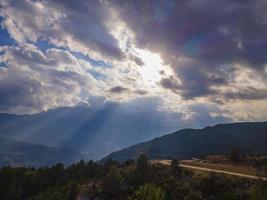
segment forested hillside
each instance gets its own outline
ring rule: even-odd
[[[266,200],[267,196],[267,183],[259,180],[240,178],[212,173],[198,173],[180,168],[178,160],[173,160],[170,167],[157,164],[150,164],[145,155],[141,154],[136,161],[127,161],[121,164],[109,160],[105,164],[101,165],[91,161],[87,162],[81,161],[68,167],[58,164],[48,168],[11,168],[7,167],[0,169],[0,194],[1,200],[73,200],[77,199],[104,200],[177,200],[234,200],[238,199],[247,200]]]
[[[267,122],[251,122],[249,123],[244,123],[222,124],[204,128],[205,129],[185,129],[152,140],[147,142],[141,143],[111,154],[104,159],[104,160],[112,158],[114,160],[120,161],[130,159],[134,159],[141,153],[146,153],[150,159],[159,159],[171,157],[171,158],[188,159],[201,156],[219,154],[228,154],[233,149],[238,149],[241,153],[250,154],[267,154]]]

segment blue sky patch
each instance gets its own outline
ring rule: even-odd
[[[100,80],[105,80],[107,78],[106,75],[103,74],[94,70],[89,70],[89,72],[95,79]]]
[[[16,44],[15,40],[11,38],[9,33],[8,32],[3,26],[2,21],[3,21],[3,17],[0,16],[0,46],[9,45],[14,45]]]
[[[40,39],[39,38],[35,44],[38,48],[39,49],[44,53],[47,52],[45,51],[52,48],[56,48],[56,46],[52,44],[45,40]]]
[[[0,68],[7,68],[6,64],[8,63],[4,62],[0,62]]]
[[[81,59],[89,63],[94,66],[98,67],[109,68],[113,67],[112,64],[99,60],[95,60],[91,58],[87,55],[84,54],[80,52],[72,51],[70,49],[62,47],[55,46],[55,45],[50,43],[46,40],[42,39],[38,39],[36,43],[34,43],[38,48],[38,49],[44,53],[46,52],[46,50],[53,48],[64,50],[66,50],[68,51],[74,56],[78,59]],[[101,77],[98,75],[95,74],[99,72],[93,72],[97,77]]]
[[[81,59],[87,62],[88,62],[94,66],[99,67],[107,68],[111,68],[113,67],[112,64],[104,62],[104,61],[99,60],[95,60],[91,58],[87,55],[80,53],[82,52],[77,52],[71,51],[72,55],[79,59]]]

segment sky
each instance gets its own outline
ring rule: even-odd
[[[199,126],[236,121],[263,121],[267,119],[267,0],[167,0],[93,0],[89,1],[77,0],[0,0],[0,112],[19,114],[31,114],[65,106],[86,105],[90,107],[102,107],[110,103],[116,103],[130,110],[147,109],[147,112],[161,114],[164,119],[170,119],[170,123]]]

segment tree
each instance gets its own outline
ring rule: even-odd
[[[21,196],[21,188],[17,188],[14,184],[12,184],[8,187],[6,197],[6,200],[12,200],[10,199],[15,200],[19,200]]]
[[[149,173],[149,166],[147,156],[144,154],[140,154],[137,160],[137,179],[139,183],[143,183],[146,179],[147,180]]]
[[[230,153],[230,159],[231,161],[238,162],[240,159],[240,154],[238,150],[234,149],[232,149]]]
[[[266,175],[267,173],[267,165],[266,163],[263,167],[263,171]]]
[[[137,160],[137,169],[141,171],[147,171],[148,169],[148,160],[146,154],[140,154]]]
[[[165,200],[165,193],[162,188],[156,186],[156,185],[149,183],[142,186],[135,192],[135,196],[136,196],[135,200]]]
[[[110,196],[116,196],[120,191],[123,184],[123,178],[119,170],[116,166],[112,166],[110,169],[104,182],[104,186],[103,189],[106,194]]]
[[[173,159],[171,163],[171,168],[173,175],[177,176],[178,175],[181,173],[181,169],[179,165],[179,163],[177,159]]]

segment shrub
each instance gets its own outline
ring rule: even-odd
[[[156,185],[149,183],[139,187],[141,188],[139,188],[135,193],[136,197],[135,196],[135,200],[165,200],[165,193],[161,187],[157,187]]]

